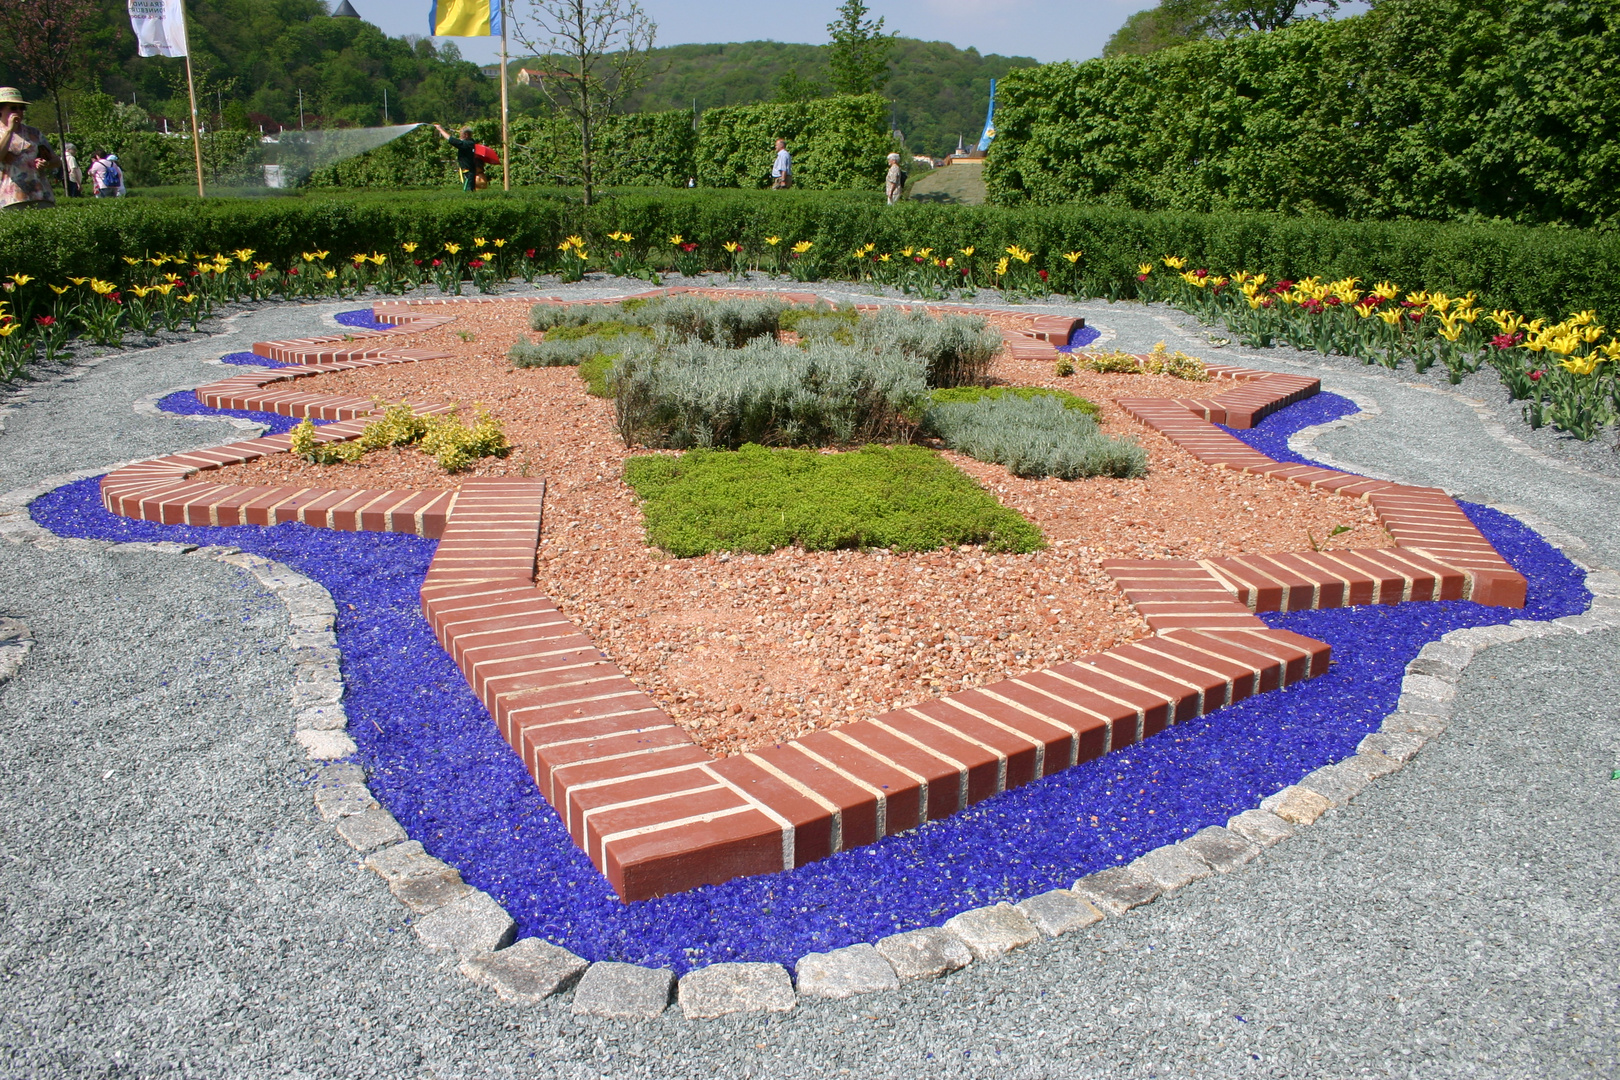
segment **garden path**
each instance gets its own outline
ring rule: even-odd
[[[575,1019],[563,999],[527,1009],[503,1006],[417,946],[401,913],[316,817],[281,722],[290,674],[283,609],[245,574],[225,564],[140,552],[1,544],[0,613],[28,620],[38,643],[15,680],[0,689],[0,850],[6,921],[0,936],[0,1073],[47,1076],[194,1073],[223,1076],[894,1077],[1376,1076],[1589,1076],[1620,1070],[1615,970],[1620,948],[1607,921],[1619,899],[1612,842],[1620,820],[1609,771],[1619,764],[1617,633],[1527,641],[1486,651],[1466,672],[1454,725],[1413,764],[1249,868],[1098,926],[896,994],[804,1005],[788,1015],[689,1023],[674,1009],[653,1025]],[[137,399],[218,377],[203,361],[256,340],[311,332],[317,309],[273,308],[239,317],[236,336],[114,357],[71,380],[38,388],[3,420],[0,487],[229,438],[230,431],[135,412]],[[1453,487],[1468,498],[1526,506],[1617,563],[1613,490],[1502,448],[1462,403],[1385,381],[1322,374],[1328,387],[1384,410],[1372,420],[1323,436],[1320,445],[1349,467]],[[1151,312],[1090,304],[1080,310],[1134,351],[1168,335]],[[1283,368],[1272,354],[1238,353],[1244,363]],[[209,676],[226,664],[233,678],[217,686]]]

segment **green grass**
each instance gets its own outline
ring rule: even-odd
[[[1093,418],[1100,416],[1100,406],[1068,391],[1024,386],[993,386],[987,387],[963,386],[933,390],[930,395],[931,403],[936,405],[967,403],[985,399],[997,400],[1009,394],[1026,401],[1042,396],[1056,398],[1065,408],[1078,411]]]
[[[631,458],[625,465],[625,479],[643,501],[649,542],[678,557],[693,557],[719,551],[767,552],[795,544],[807,550],[880,547],[898,551],[920,551],[965,544],[982,544],[993,552],[1028,552],[1046,547],[1038,527],[1005,506],[933,451],[914,446],[869,446],[847,453],[828,454],[747,444],[736,451],[693,450],[681,456],[654,455]]]
[[[609,399],[615,397],[615,387],[609,378],[620,353],[597,353],[579,364],[578,369],[579,375],[585,381],[587,393],[600,398]]]

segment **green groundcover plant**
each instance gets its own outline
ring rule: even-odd
[[[809,551],[842,548],[886,548],[893,551],[918,551],[974,543],[996,552],[1029,552],[1045,547],[1039,528],[995,499],[933,451],[917,446],[869,446],[844,454],[744,445],[734,452],[697,449],[684,454],[632,457],[626,464],[624,478],[642,500],[649,542],[680,558],[724,551],[766,552],[795,544]]]

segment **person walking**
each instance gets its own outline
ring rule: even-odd
[[[55,200],[48,181],[43,174],[61,163],[46,140],[44,132],[23,122],[28,103],[15,87],[0,87],[0,209],[9,210],[55,206]]]
[[[108,154],[106,158],[106,178],[112,197],[124,197],[127,193],[125,178],[117,154]]]
[[[901,197],[906,179],[906,175],[900,165],[901,158],[898,153],[892,152],[888,156],[888,167],[885,180],[885,188],[887,203],[892,205],[898,202]]]
[[[82,197],[83,193],[82,189],[84,177],[84,173],[78,161],[76,145],[69,143],[64,146],[65,182],[68,196],[72,198]]]
[[[477,179],[481,169],[481,164],[476,154],[477,145],[473,138],[473,129],[464,126],[460,130],[460,138],[455,137],[441,125],[434,124],[435,130],[457,151],[457,162],[463,181],[463,190],[470,192],[477,190]]]
[[[92,197],[98,198],[107,197],[114,193],[107,188],[107,172],[109,168],[107,160],[107,154],[103,151],[95,151],[92,155],[92,163],[89,170],[92,188]]]
[[[773,189],[786,189],[792,187],[792,160],[784,139],[778,138],[775,142],[775,158],[771,173]]]

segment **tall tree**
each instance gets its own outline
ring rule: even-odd
[[[97,0],[7,0],[0,8],[0,40],[11,40],[12,64],[31,85],[38,87],[50,95],[57,115],[58,139],[56,149],[62,153],[66,140],[66,122],[60,93],[72,84],[80,71],[81,49],[88,23],[98,10]],[[66,164],[64,152],[61,167],[65,190]]]
[[[634,0],[530,0],[531,17],[539,32],[526,35],[520,29],[517,40],[542,57],[553,70],[541,72],[541,88],[558,112],[573,121],[580,134],[583,203],[590,206],[594,196],[595,131],[603,119],[642,85],[657,27]]]
[[[1104,56],[1141,54],[1210,37],[1222,38],[1244,33],[1267,32],[1301,21],[1330,17],[1342,6],[1339,0],[1219,0],[1160,0],[1158,6],[1132,14],[1104,47]]]
[[[883,34],[884,18],[873,21],[867,18],[869,10],[861,0],[846,0],[838,10],[839,18],[827,26],[831,41],[828,51],[828,69],[832,89],[835,93],[862,94],[881,90],[889,80],[888,62],[895,43],[893,34]]]

